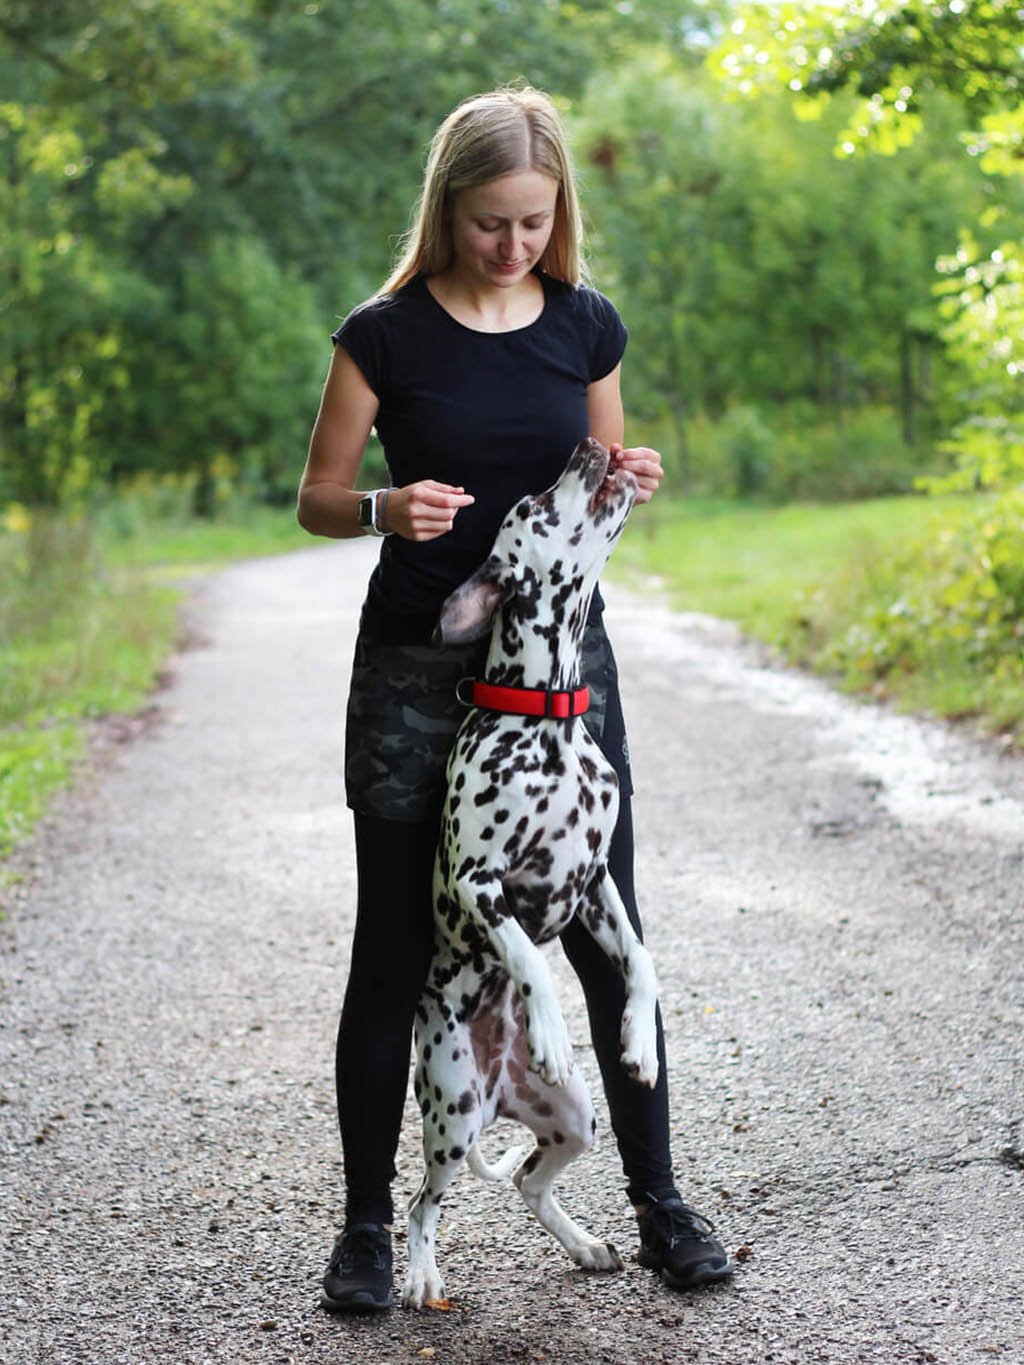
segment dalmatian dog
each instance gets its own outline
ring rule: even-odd
[[[542,944],[554,939],[576,914],[622,973],[627,989],[621,1029],[621,1063],[639,1083],[653,1087],[657,1079],[655,974],[650,956],[635,934],[605,862],[618,810],[617,776],[578,717],[587,697],[579,682],[581,646],[591,595],[637,496],[634,476],[613,468],[608,451],[591,437],[578,445],[558,482],[543,494],[523,498],[505,518],[487,562],[446,600],[438,628],[439,639],[458,643],[491,634],[484,679],[460,684],[460,697],[471,704],[451,751],[434,878],[435,954],[418,1011],[415,1089],[424,1121],[425,1179],[411,1206],[408,1237],[409,1267],[402,1302],[414,1310],[444,1295],[435,1255],[441,1197],[464,1161],[482,1178],[512,1177],[530,1210],[577,1264],[589,1270],[620,1270],[624,1263],[613,1245],[590,1235],[566,1215],[551,1192],[555,1177],[594,1142],[595,1114],[585,1082],[573,1066],[573,1049]],[[515,1148],[492,1166],[483,1160],[474,1144],[496,1117],[516,1118],[535,1134],[535,1146]]]

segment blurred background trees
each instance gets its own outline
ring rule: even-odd
[[[274,502],[292,498],[329,351],[327,332],[382,280],[418,188],[427,140],[442,115],[465,94],[519,77],[550,90],[564,107],[577,145],[595,282],[615,299],[632,332],[625,381],[632,439],[658,443],[679,488],[750,495],[835,498],[904,490],[958,458],[980,480],[1020,444],[1020,239],[1024,233],[1020,107],[1021,23],[1017,6],[995,0],[895,5],[734,5],[722,0],[68,0],[60,6],[1,0],[0,34],[0,505],[73,505],[142,474],[179,479],[201,514],[227,496]],[[1017,323],[992,333],[993,300],[1009,318],[1016,299]]]

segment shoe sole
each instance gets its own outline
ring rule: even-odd
[[[641,1250],[637,1255],[637,1261],[642,1266],[659,1271],[660,1277],[666,1285],[674,1289],[693,1289],[720,1282],[732,1276],[737,1264],[731,1260],[721,1266],[714,1266],[703,1263],[697,1263],[687,1278],[682,1278],[673,1274],[665,1268],[661,1267],[657,1257],[646,1255]]]
[[[393,1307],[393,1299],[390,1294],[385,1301],[376,1300],[368,1291],[356,1291],[344,1299],[333,1298],[323,1291],[321,1295],[321,1305],[327,1312],[342,1313],[364,1313],[385,1312]]]

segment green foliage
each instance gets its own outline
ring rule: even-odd
[[[141,569],[159,574],[176,571],[177,566],[188,565],[190,573],[237,559],[309,547],[308,535],[297,524],[293,504],[275,508],[242,496],[230,468],[214,482],[215,516],[195,518],[195,476],[141,474],[117,490],[116,495],[99,498],[92,508],[92,520],[106,565],[133,571]]]
[[[912,491],[922,475],[922,454],[903,440],[898,415],[889,410],[866,406],[848,410],[840,421],[823,419],[817,406],[806,402],[768,407],[748,405],[730,409],[717,421],[702,413],[686,424],[689,484],[693,491],[745,498],[754,497],[775,501],[861,499]]]
[[[16,729],[0,729],[0,859],[7,857],[18,843],[29,835],[55,792],[65,785],[82,750],[81,731],[72,721],[56,721],[48,724]]]
[[[780,95],[746,106],[728,105],[711,81],[683,73],[661,53],[652,52],[593,82],[576,118],[577,137],[586,166],[599,280],[613,292],[630,325],[631,341],[624,372],[628,412],[646,422],[663,421],[683,479],[692,472],[686,425],[698,414],[755,406],[763,411],[797,402],[818,406],[817,425],[840,424],[861,405],[897,410],[903,443],[919,447],[918,460],[930,464],[929,446],[944,422],[955,380],[940,342],[941,317],[932,290],[934,256],[954,243],[965,207],[981,212],[986,202],[984,178],[959,150],[955,106],[939,104],[927,134],[897,162],[840,163],[832,153],[844,112],[838,106],[815,124],[794,119],[791,100]],[[897,447],[900,483],[907,459]]]
[[[174,628],[174,594],[130,582],[106,569],[97,552],[90,525],[83,520],[69,520],[39,512],[27,532],[0,536],[3,588],[0,604],[0,727],[42,723],[55,716],[64,719],[126,709],[138,703],[148,690]]]
[[[849,596],[860,606],[847,633],[833,639],[822,658],[861,679],[951,679],[945,708],[984,712],[1021,733],[1024,704],[1024,529],[1024,241],[1019,212],[1024,166],[1024,89],[1020,6],[1013,0],[909,0],[893,6],[747,5],[716,54],[715,66],[731,90],[743,96],[784,83],[813,100],[804,110],[818,114],[835,92],[855,90],[861,101],[837,139],[838,153],[849,156],[864,148],[889,154],[915,143],[944,96],[953,96],[969,124],[959,141],[988,176],[989,206],[981,213],[963,207],[959,249],[938,259],[941,337],[958,378],[953,428],[945,449],[957,459],[955,474],[923,481],[932,492],[986,488],[998,495],[983,512],[883,566],[889,585],[855,583]],[[1003,240],[989,238],[993,227],[1003,232]]]
[[[940,259],[939,268],[945,278],[936,290],[944,299],[943,311],[949,320],[945,333],[946,342],[968,381],[959,399],[964,416],[954,428],[949,446],[957,458],[958,472],[937,484],[937,489],[982,487],[1013,492],[1024,486],[1024,243],[1006,242],[985,256],[970,233],[964,232],[957,255]]]
[[[619,60],[639,41],[657,41],[683,63],[721,5],[652,0],[617,7],[595,0],[322,0],[297,6],[270,0],[65,0],[59,5],[7,0],[0,13],[0,215],[0,501],[48,507],[80,503],[96,487],[146,469],[194,475],[199,510],[213,510],[215,471],[230,462],[247,495],[256,487],[273,500],[292,495],[327,358],[331,325],[381,281],[415,195],[429,133],[453,103],[476,90],[522,76],[571,99],[600,59]]]
[[[851,574],[841,589],[834,591],[850,624],[821,641],[815,660],[819,667],[842,674],[850,686],[906,696],[915,705],[931,691],[941,694],[943,715],[984,715],[991,727],[1008,729],[1024,742],[1024,494],[1018,491],[984,506],[967,519],[877,564]]]
[[[39,513],[17,530],[0,531],[0,858],[31,830],[53,791],[65,784],[82,749],[82,719],[136,708],[150,689],[177,630],[176,595],[169,589],[109,572],[99,557],[88,522]]]
[[[637,511],[611,563],[611,569],[659,579],[674,606],[700,611],[735,619],[748,631],[803,662],[808,660],[808,644],[817,649],[830,631],[844,627],[833,624],[830,585],[844,580],[852,568],[881,563],[887,556],[926,536],[953,511],[925,497],[899,497],[850,503],[768,506],[722,500],[660,498]]]
[[[795,503],[776,509],[732,503],[656,503],[638,513],[612,561],[613,572],[661,585],[675,606],[730,618],[795,661],[831,676],[848,689],[891,699],[904,707],[951,717],[976,717],[989,729],[1006,731],[1024,745],[1024,504],[1011,511],[999,500],[975,495],[968,498],[897,498],[827,506]],[[980,540],[987,548],[981,561],[974,551]]]
[[[786,0],[742,4],[712,58],[712,66],[729,89],[742,97],[787,86],[812,100],[803,109],[813,117],[836,91],[854,92],[859,98],[837,143],[840,153],[851,156],[861,144],[888,155],[911,143],[923,125],[923,111],[939,90],[954,95],[971,118],[984,119],[992,110],[1018,106],[1024,96],[1024,73],[1021,61],[1021,22],[1019,0],[909,0],[881,7],[863,0],[843,5]]]

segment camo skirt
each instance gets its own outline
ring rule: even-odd
[[[346,724],[345,775],[347,804],[357,812],[392,820],[411,822],[438,818],[443,801],[447,758],[467,708],[456,698],[456,686],[462,678],[482,676],[488,645],[487,639],[464,645],[420,645],[383,643],[360,634],[356,642]],[[590,708],[581,719],[615,768],[623,795],[632,795],[628,750],[619,697],[617,667],[603,624],[598,621],[587,625],[583,643],[582,680],[590,689]]]

